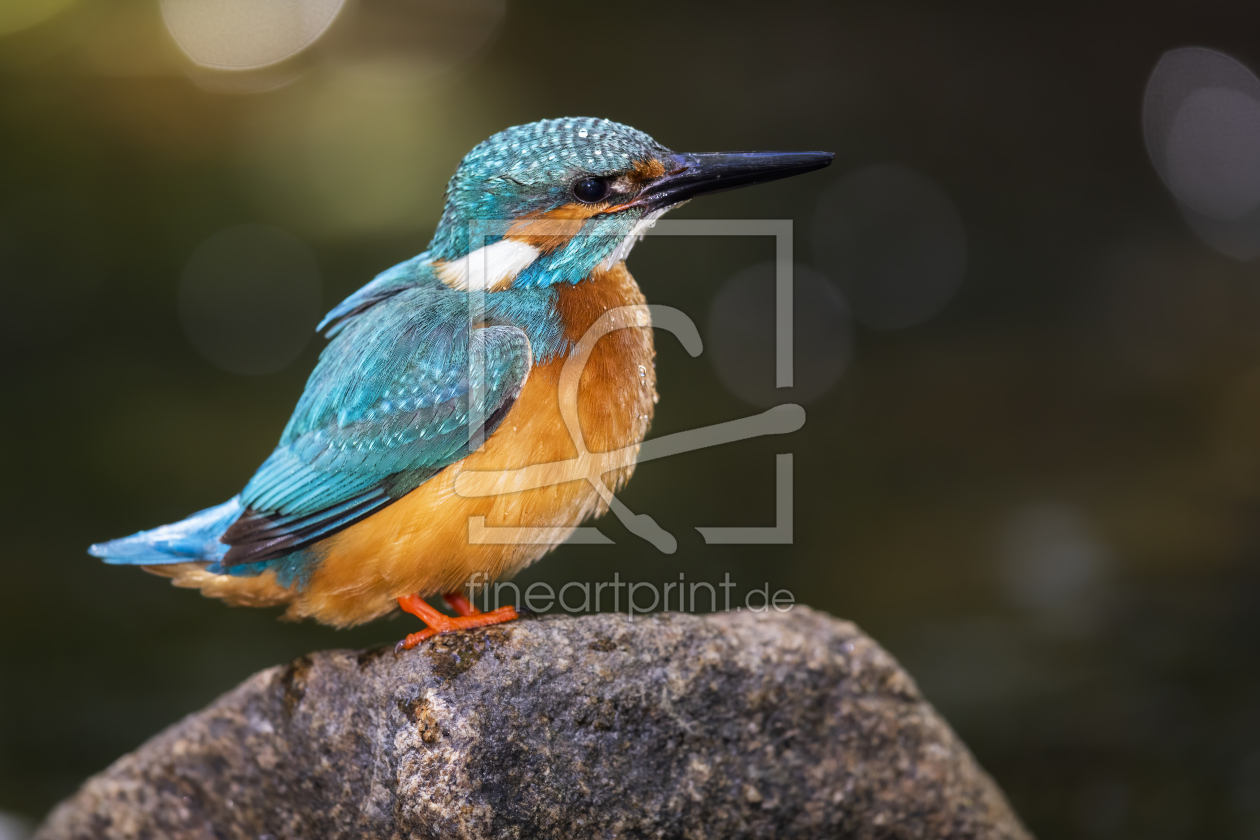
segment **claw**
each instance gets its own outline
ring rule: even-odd
[[[440,634],[432,629],[427,629],[410,634],[405,638],[396,644],[395,652],[399,653],[405,650],[411,650],[421,642]],[[454,632],[452,631],[443,631],[446,632]]]

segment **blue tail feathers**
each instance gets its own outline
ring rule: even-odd
[[[89,553],[111,564],[156,565],[196,561],[219,562],[230,548],[218,539],[242,512],[238,495],[227,502],[199,512],[181,521],[138,533],[131,536],[93,545],[88,549]]]

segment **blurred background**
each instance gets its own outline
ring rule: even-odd
[[[276,611],[230,609],[136,570],[107,567],[84,554],[87,544],[174,520],[234,495],[273,447],[323,342],[312,334],[319,315],[378,272],[423,250],[439,217],[444,182],[471,146],[506,126],[564,114],[606,117],[641,128],[675,150],[828,149],[838,156],[828,171],[693,202],[674,218],[792,218],[797,276],[796,388],[772,388],[771,239],[650,237],[629,262],[650,300],[689,312],[707,340],[699,359],[659,333],[657,435],[744,416],[783,401],[807,406],[802,431],[644,464],[621,498],[678,537],[678,553],[664,556],[609,517],[599,523],[615,546],[563,546],[518,582],[722,580],[794,591],[799,601],[860,623],[907,666],[1041,838],[1260,838],[1260,263],[1260,12],[1234,0],[1091,4],[733,2],[711,7],[447,0],[9,0],[0,6],[0,327],[3,553],[0,592],[0,838],[17,837],[90,774],[256,671],[314,649],[392,643],[415,622],[380,622],[350,631],[276,622]],[[776,452],[795,452],[793,545],[706,546],[696,526],[773,525]]]

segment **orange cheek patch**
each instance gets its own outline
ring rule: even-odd
[[[606,203],[588,205],[576,203],[570,203],[550,211],[521,218],[513,223],[506,233],[507,238],[523,241],[544,253],[549,253],[567,244],[580,230],[585,220],[608,210],[610,205]]]

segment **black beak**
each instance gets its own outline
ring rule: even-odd
[[[776,180],[823,168],[832,162],[834,154],[826,152],[785,153],[781,152],[745,152],[733,153],[682,154],[672,156],[673,168],[647,186],[631,204],[645,206],[652,210],[672,206],[697,196]]]

